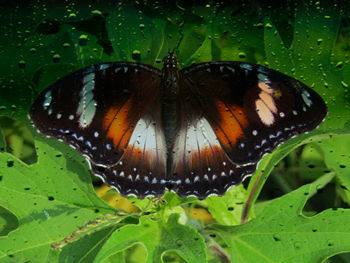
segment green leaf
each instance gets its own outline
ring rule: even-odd
[[[208,209],[211,215],[215,218],[218,223],[225,225],[236,225],[240,224],[243,210],[244,203],[247,199],[248,194],[243,185],[239,185],[231,188],[224,196],[211,196],[204,201],[202,201],[208,205]]]
[[[252,177],[249,183],[247,191],[248,191],[249,195],[247,203],[245,205],[245,211],[243,212],[242,219],[244,223],[252,208],[272,170],[279,161],[283,159],[286,155],[299,146],[313,140],[321,140],[329,137],[321,133],[323,131],[317,130],[309,134],[304,134],[294,138],[284,143],[277,148],[273,153],[269,154],[261,160],[255,173]]]
[[[189,262],[206,262],[205,246],[203,237],[196,232],[193,228],[179,224],[177,214],[172,214],[166,223],[160,220],[158,221],[146,216],[140,218],[140,223],[137,225],[131,225],[123,227],[114,232],[102,248],[96,258],[95,263],[103,262],[111,256],[124,250],[136,244],[141,243],[147,250],[147,262],[163,262],[162,257],[165,252],[175,251],[185,260]]]
[[[317,145],[323,150],[324,160],[328,168],[336,172],[337,178],[339,180],[341,188],[339,190],[341,193],[345,202],[350,203],[350,168],[349,161],[350,155],[349,151],[350,147],[350,135],[345,136],[341,136],[332,138],[328,140],[324,140]]]
[[[295,72],[295,68],[294,62],[291,57],[291,53],[285,46],[274,24],[272,24],[269,18],[265,18],[264,42],[266,58],[268,62],[270,67],[274,69],[284,73],[284,74],[291,75],[294,70]]]
[[[46,262],[50,249],[50,245],[60,241],[91,220],[113,211],[110,207],[97,197],[92,188],[90,174],[86,164],[82,166],[82,158],[77,160],[69,157],[65,158],[62,153],[47,144],[36,140],[38,162],[29,166],[18,160],[8,153],[0,153],[0,203],[18,218],[19,228],[5,236],[0,237],[0,262],[22,262],[27,261]]]
[[[134,62],[140,62],[154,66],[157,59],[161,59],[168,53],[168,48],[172,48],[176,39],[172,39],[168,36],[176,32],[177,26],[159,18],[159,16],[149,17],[141,13],[137,12],[137,10],[126,5],[125,6],[121,6],[119,12],[114,12],[110,13],[106,20],[107,31],[117,58],[116,60]]]
[[[330,66],[331,62],[330,57],[337,35],[336,33],[339,27],[339,10],[336,6],[332,6],[328,9],[317,8],[310,3],[304,3],[297,6],[296,10],[295,29],[293,40],[290,48],[286,47],[274,25],[271,25],[270,20],[266,18],[264,32],[266,57],[269,65],[276,69],[288,74],[294,73],[294,77],[313,87],[325,100],[329,110],[329,114],[326,119],[317,130],[305,135],[300,136],[285,143],[276,149],[273,153],[262,160],[257,171],[251,180],[248,189],[251,195],[251,199],[246,208],[248,212],[259,194],[268,176],[274,165],[278,163],[286,154],[301,144],[306,143],[308,138],[316,140],[326,138],[325,135],[316,138],[316,134],[328,133],[332,131],[338,133],[346,133],[348,129],[344,126],[350,118],[350,111],[343,110],[350,107],[349,102],[346,98],[349,95],[339,88],[342,77],[341,71],[337,70]],[[318,41],[322,37],[322,44]],[[329,31],[323,29],[328,27]],[[326,81],[328,86],[324,86]]]
[[[226,226],[218,225],[212,226],[216,229],[211,232],[221,237],[228,247],[231,257],[231,262],[262,262],[320,262],[328,257],[337,253],[350,251],[350,225],[347,223],[350,219],[350,211],[346,209],[329,209],[311,217],[307,217],[302,214],[302,210],[308,198],[313,195],[334,177],[329,173],[311,185],[306,185],[280,198],[273,200],[258,216],[258,217],[243,225],[237,226]]]

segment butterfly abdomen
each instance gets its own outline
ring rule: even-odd
[[[164,68],[163,66],[161,85],[160,84],[161,94],[162,108],[161,113],[162,125],[165,137],[167,150],[167,174],[171,173],[172,156],[172,152],[178,128],[179,118],[179,112],[180,112],[178,103],[179,99],[179,76],[178,63],[177,59],[172,55],[174,54],[170,54],[164,58]]]

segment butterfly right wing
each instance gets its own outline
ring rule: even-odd
[[[181,84],[183,88],[181,96],[182,100],[179,103],[181,113],[180,114],[179,132],[177,134],[173,150],[173,164],[172,173],[169,177],[169,182],[178,195],[185,197],[188,196],[195,196],[199,198],[204,198],[212,194],[219,195],[223,195],[231,186],[240,184],[244,178],[252,174],[256,168],[256,164],[251,164],[241,167],[232,162],[225,152],[218,138],[206,117],[202,108],[197,99],[190,90],[190,83],[182,79]]]
[[[282,143],[299,134],[314,130],[323,120],[327,113],[327,108],[323,100],[316,92],[299,81],[293,78],[263,66],[240,62],[231,62],[213,62],[197,64],[181,70],[185,77],[191,84],[189,88],[201,104],[204,115],[209,122],[227,155],[237,165],[245,165],[257,163],[265,154],[270,152]]]

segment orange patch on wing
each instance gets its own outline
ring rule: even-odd
[[[211,147],[209,146],[202,147],[200,150],[200,154],[198,151],[192,152],[190,154],[190,158],[188,158],[192,170],[199,171],[201,163],[205,167],[212,167],[219,163],[221,164],[223,161],[227,161],[227,158],[221,146],[215,145],[211,145]]]
[[[143,159],[143,151],[140,147],[136,146],[128,145],[124,152],[123,159],[122,157],[123,163],[129,162],[127,163],[135,166],[137,163]]]
[[[127,118],[128,111],[130,110],[132,104],[130,98],[121,108],[115,107],[111,107],[106,114],[103,121],[103,127],[107,132],[107,137],[113,140],[114,146],[118,146],[118,150],[123,150],[126,146],[130,138],[132,131],[129,127],[130,124],[128,123]]]
[[[124,165],[126,165],[130,167],[140,167],[140,166],[146,169],[152,171],[154,167],[160,170],[165,170],[165,168],[164,163],[163,163],[159,160],[157,160],[156,155],[154,152],[145,150],[145,152],[141,147],[137,146],[134,146],[129,144],[124,151],[124,154],[121,160],[122,161]]]
[[[235,144],[238,138],[244,136],[243,128],[247,127],[248,123],[247,118],[242,109],[242,108],[236,105],[231,105],[227,106],[223,103],[217,99],[216,103],[217,107],[220,117],[220,121],[219,126],[214,131],[221,143],[226,144]]]

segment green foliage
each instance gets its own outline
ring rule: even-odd
[[[331,1],[297,3],[287,2],[266,6],[262,5],[211,3],[196,6],[182,1],[161,4],[138,1],[134,2],[106,1],[102,3],[79,4],[73,2],[48,6],[42,0],[35,4],[0,7],[4,36],[1,40],[0,83],[0,151],[0,262],[207,262],[284,262],[321,262],[333,255],[350,251],[349,207],[350,203],[350,139],[350,108],[349,87],[350,83],[349,6],[336,4]],[[40,138],[33,130],[28,129],[27,113],[32,101],[42,89],[59,78],[84,66],[107,61],[128,61],[146,63],[160,68],[162,59],[169,50],[175,50],[182,67],[199,62],[217,60],[238,60],[265,65],[299,79],[317,91],[327,103],[329,113],[324,123],[315,131],[292,139],[264,158],[248,184],[232,188],[222,197],[213,196],[200,201],[193,197],[184,199],[173,193],[166,193],[161,200],[128,198],[141,210],[137,213],[117,211],[97,197],[92,186],[89,169],[83,158],[73,150],[59,142],[42,138],[33,141],[31,133]],[[195,218],[191,213],[199,208],[208,211],[215,223]],[[282,197],[271,196],[268,191],[278,187]],[[328,262],[347,262],[347,254],[343,256]],[[296,190],[302,183],[311,183]]]
[[[214,226],[215,230],[211,231],[222,238],[228,246],[230,250],[231,258],[232,262],[319,262],[335,253],[348,250],[347,245],[350,241],[350,226],[346,223],[350,215],[349,209],[327,210],[312,217],[307,217],[302,214],[302,210],[309,196],[313,194],[332,178],[329,174],[317,180],[313,185],[306,185],[291,193],[273,201],[261,212],[257,218],[243,225],[232,227],[220,225]]]
[[[114,232],[100,251],[95,260],[97,262],[102,262],[110,256],[123,250],[137,243],[142,243],[147,250],[147,258],[146,262],[160,262],[162,256],[165,251],[175,251],[184,259],[189,262],[206,262],[206,256],[204,238],[196,232],[194,228],[177,223],[178,219],[178,214],[172,214],[169,218],[167,222],[157,220],[153,220],[147,216],[141,217],[139,225],[129,225],[121,228]]]
[[[39,258],[45,263],[50,251],[50,245],[58,242],[89,221],[106,213],[113,213],[113,210],[95,195],[91,183],[88,170],[81,162],[70,158],[66,158],[59,152],[45,143],[36,140],[38,159],[38,163],[29,166],[7,153],[0,154],[0,175],[1,179],[0,190],[0,203],[18,218],[19,226],[17,230],[0,237],[0,258],[2,262],[24,261],[31,258]]]

